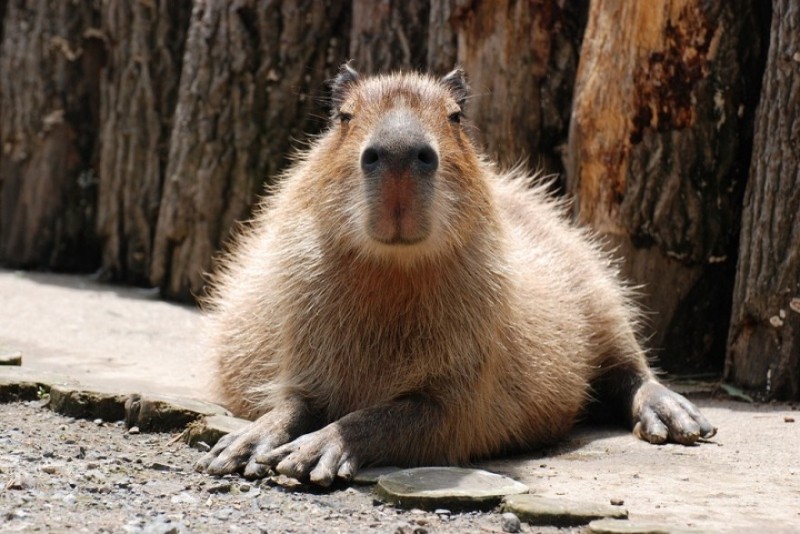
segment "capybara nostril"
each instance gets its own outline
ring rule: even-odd
[[[435,171],[438,166],[438,156],[435,150],[431,146],[426,144],[418,148],[417,155],[418,165],[420,165],[422,170],[430,172]]]
[[[362,169],[366,172],[370,172],[376,170],[380,162],[380,157],[379,153],[377,149],[373,147],[368,147],[362,152],[361,159],[361,165]]]

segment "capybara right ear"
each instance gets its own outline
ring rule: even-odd
[[[463,109],[467,97],[469,92],[469,89],[464,71],[459,66],[441,79],[441,82],[449,89],[459,106]]]
[[[348,93],[352,87],[359,79],[359,73],[350,66],[350,62],[342,64],[337,75],[330,83],[331,112],[333,116],[337,115],[341,106],[344,102]]]

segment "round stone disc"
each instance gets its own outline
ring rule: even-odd
[[[487,510],[496,506],[504,496],[529,492],[529,487],[510,478],[482,470],[452,467],[422,467],[402,470],[380,477],[374,491],[378,499],[382,502],[403,508],[418,508],[430,510],[447,509],[455,511],[466,510]]]

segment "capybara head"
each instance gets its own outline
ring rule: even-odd
[[[327,166],[324,182],[334,190],[320,194],[328,201],[328,209],[339,210],[341,226],[332,230],[340,233],[359,252],[375,257],[398,259],[403,263],[413,263],[422,258],[430,259],[463,244],[485,213],[487,201],[479,157],[462,126],[463,108],[468,91],[463,72],[459,68],[441,79],[414,73],[395,74],[363,78],[348,65],[344,65],[331,85],[332,117],[331,127],[308,157],[309,160],[323,159]]]

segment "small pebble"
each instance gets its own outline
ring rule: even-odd
[[[147,466],[151,469],[159,471],[168,471],[172,470],[172,466],[159,462],[153,462]]]
[[[93,420],[94,424],[99,425],[97,426],[102,426],[103,424],[103,420],[99,418]]]
[[[8,490],[21,490],[26,489],[27,486],[21,478],[17,477],[8,482],[4,487]]]
[[[520,532],[521,527],[521,523],[519,518],[515,514],[510,512],[506,512],[501,515],[501,526],[504,532],[511,533],[516,533]]]
[[[232,484],[228,482],[217,484],[210,486],[207,490],[208,492],[213,494],[216,493],[230,493],[232,486]]]
[[[448,509],[439,508],[441,509],[435,509],[434,513],[438,515],[450,515],[451,513],[452,512]]]
[[[794,418],[789,416],[785,416],[784,418],[784,422],[788,423],[792,423],[796,421],[795,420]]]
[[[251,488],[251,485],[247,483],[244,483],[239,485],[239,490],[242,492],[249,492]]]
[[[622,499],[617,498],[613,498],[611,499],[610,500],[610,504],[616,506],[620,506],[624,505],[624,500]]]
[[[140,430],[138,426],[133,426],[128,429],[128,434],[133,434],[133,435],[141,433],[140,432]]]
[[[41,471],[47,474],[53,475],[53,474],[57,473],[58,470],[56,466],[52,465],[47,465],[40,467]]]

